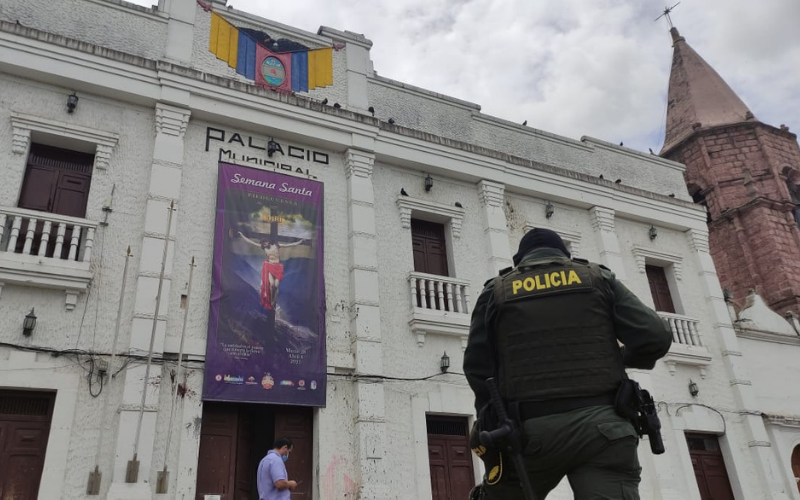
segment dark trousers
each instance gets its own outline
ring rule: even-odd
[[[566,475],[577,500],[639,500],[638,488],[641,472],[637,454],[638,438],[630,422],[617,415],[612,406],[597,406],[580,409],[565,413],[529,419],[522,423],[527,442],[523,454],[527,472],[538,500],[544,500]],[[494,485],[484,484],[486,498],[490,500],[523,500],[523,495],[516,472],[510,461],[506,461],[500,482]]]

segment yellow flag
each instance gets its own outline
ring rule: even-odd
[[[211,30],[209,44],[210,50],[220,59],[227,62],[230,67],[236,68],[238,53],[238,29],[229,23],[223,18],[217,14],[212,12],[211,19]]]
[[[333,67],[332,60],[333,48],[324,48],[319,51],[320,53],[319,58],[321,59],[320,64],[320,75],[321,82],[317,82],[319,86],[326,86],[333,85]]]

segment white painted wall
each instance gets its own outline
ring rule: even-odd
[[[396,198],[403,187],[411,198],[464,208],[459,235],[448,229],[451,276],[469,281],[471,304],[499,263],[507,262],[527,227],[545,226],[572,236],[580,257],[609,264],[630,289],[651,304],[646,276],[640,272],[634,251],[667,254],[681,264],[680,278],[672,281],[684,315],[697,320],[710,361],[702,378],[699,367],[679,363],[673,373],[661,362],[652,373],[633,373],[660,402],[667,454],[653,458],[642,442],[643,498],[698,498],[683,431],[719,433],[736,498],[793,498],[788,459],[799,438],[796,427],[759,425],[758,411],[800,415],[785,367],[793,366],[794,348],[735,338],[703,240],[705,213],[687,203],[681,166],[591,139],[576,141],[484,116],[477,106],[373,76],[370,68],[347,72],[347,53],[364,42],[344,33],[319,36],[229,10],[239,23],[314,45],[341,37],[350,45],[334,55],[336,86],[314,93],[355,110],[364,102],[374,105],[377,119],[395,118],[399,127],[382,126],[369,116],[313,107],[306,102],[247,87],[244,81],[220,83],[189,71],[164,68],[158,80],[151,61],[74,53],[95,72],[84,74],[71,62],[63,70],[73,80],[29,76],[75,48],[34,35],[0,30],[0,166],[5,182],[0,185],[0,206],[16,206],[26,158],[12,151],[11,111],[118,134],[108,170],[95,173],[86,218],[103,220],[102,203],[116,184],[109,226],[100,229],[92,262],[93,279],[89,293],[80,296],[75,311],[65,311],[63,292],[6,284],[0,295],[1,342],[110,351],[126,247],[132,247],[120,341],[122,350],[131,347],[130,331],[147,331],[163,241],[148,228],[162,225],[167,199],[179,199],[167,269],[169,286],[163,299],[163,351],[176,353],[183,316],[179,297],[185,290],[191,257],[196,264],[187,328],[186,352],[200,359],[205,353],[218,156],[221,145],[239,158],[261,154],[234,143],[205,145],[208,126],[263,142],[270,138],[330,153],[330,164],[324,167],[293,158],[289,163],[309,171],[325,184],[325,252],[328,366],[328,406],[315,412],[315,497],[336,500],[360,491],[363,499],[384,491],[392,498],[426,498],[430,493],[425,424],[426,413],[472,416],[472,396],[461,373],[462,343],[458,337],[428,334],[422,347],[408,326],[411,310],[407,278],[413,267],[410,230],[403,227]],[[83,498],[88,473],[94,466],[104,400],[90,397],[84,370],[65,359],[0,347],[0,387],[53,389],[59,392],[46,465],[50,475],[40,498]],[[386,381],[378,395],[341,376],[366,363],[353,327],[363,328],[338,306],[351,304],[354,290],[369,284],[350,277],[351,262],[364,250],[351,248],[348,196],[349,151],[376,158],[371,173],[378,280],[380,345],[379,375],[414,379],[437,373],[443,352],[450,356],[452,373],[424,382]],[[4,21],[23,16],[29,26],[157,60],[166,36],[165,13],[153,14],[110,0],[80,0],[74,14],[60,13],[13,0],[0,8]],[[155,366],[154,410],[147,433],[153,445],[150,467],[140,473],[140,484],[127,493],[116,472],[116,497],[147,498],[166,455],[172,474],[168,498],[190,498],[194,491],[201,414],[202,368],[188,371],[189,391],[176,411],[171,450],[164,449],[173,394],[167,367]],[[104,494],[124,456],[116,456],[134,431],[128,419],[120,426],[116,411],[124,397],[135,400],[142,375],[131,368],[106,388],[111,410],[101,452]],[[365,484],[363,446],[356,422],[366,403],[379,405],[385,450],[380,456],[382,484]],[[187,40],[193,69],[236,80],[231,69],[207,52],[208,16],[193,0],[172,0],[195,15]],[[192,112],[187,128],[170,139],[156,133],[156,100]],[[81,30],[74,16],[103,18],[110,11],[135,20],[113,34]],[[30,340],[21,336],[21,320],[34,305],[40,322]],[[76,88],[82,99],[73,115],[64,113],[65,97]],[[137,46],[123,43],[128,28],[151,34]],[[364,96],[355,96],[344,82],[356,82],[369,77]],[[33,54],[22,59],[11,45],[29,43]],[[571,498],[568,485],[562,484],[552,498]],[[690,378],[701,387],[697,399],[687,393]],[[428,173],[435,179],[429,194],[422,187]],[[127,68],[137,77],[123,81],[118,73]],[[552,219],[544,216],[548,201],[556,207]],[[651,223],[659,229],[656,241],[647,236]],[[496,151],[521,157],[510,162]]]

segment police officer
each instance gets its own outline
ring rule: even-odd
[[[578,259],[572,259],[561,238],[553,231],[536,227],[524,236],[513,259],[514,265],[486,283],[473,312],[468,343],[464,356],[464,372],[475,395],[476,411],[486,410],[490,399],[485,380],[493,376],[499,380],[500,393],[508,407],[509,414],[520,422],[524,436],[522,452],[528,475],[538,500],[543,499],[567,475],[576,499],[639,499],[638,488],[641,470],[637,455],[638,436],[632,424],[614,411],[615,397],[626,367],[652,370],[656,361],[667,353],[673,337],[664,322],[616,279],[613,273],[603,266]],[[523,498],[518,476],[507,458],[499,467],[492,465],[492,453],[478,447],[488,469],[483,484],[484,498],[511,500]]]

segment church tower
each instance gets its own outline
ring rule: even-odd
[[[669,83],[665,141],[659,156],[686,164],[685,180],[695,202],[707,205],[710,248],[722,285],[740,305],[750,289],[755,289],[773,310],[781,314],[791,311],[800,313],[800,171],[800,151],[796,136],[785,126],[776,127],[760,122],[736,94],[706,61],[694,51],[676,29],[672,27],[673,57]]]

